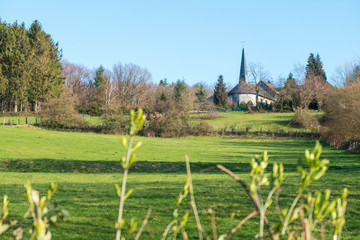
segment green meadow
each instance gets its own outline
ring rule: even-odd
[[[190,156],[196,198],[201,220],[207,231],[210,235],[210,217],[207,211],[210,207],[215,212],[218,235],[235,226],[241,219],[249,214],[254,208],[244,192],[237,183],[216,169],[216,164],[222,164],[237,173],[241,179],[249,180],[249,164],[251,157],[268,150],[270,163],[277,162],[284,164],[287,176],[279,201],[281,207],[289,207],[294,196],[299,178],[296,168],[297,160],[303,157],[305,149],[311,149],[315,144],[314,140],[299,138],[238,138],[212,136],[207,137],[191,137],[170,139],[137,137],[136,141],[143,141],[143,145],[137,152],[137,161],[130,170],[128,184],[129,188],[134,188],[134,192],[125,203],[125,219],[129,220],[134,217],[140,224],[149,208],[153,208],[150,220],[142,239],[158,239],[171,219],[175,201],[181,191],[186,178],[184,155]],[[23,216],[27,209],[27,202],[24,192],[24,183],[30,181],[41,194],[45,194],[49,183],[53,181],[58,185],[58,190],[53,199],[60,207],[69,211],[72,217],[64,222],[59,223],[59,227],[53,231],[54,239],[114,239],[115,235],[114,225],[117,219],[119,200],[113,185],[122,181],[122,171],[119,160],[125,152],[118,140],[119,136],[88,133],[50,131],[29,127],[0,126],[0,196],[7,194],[9,198],[9,217],[19,219],[23,223],[29,222]],[[323,158],[330,159],[330,167],[324,178],[310,187],[309,191],[331,189],[334,196],[338,197],[345,186],[349,189],[349,199],[343,239],[357,239],[360,234],[359,226],[360,222],[360,155],[332,148],[323,143]],[[234,239],[251,239],[256,234],[259,219],[255,217],[238,232]],[[187,230],[192,240],[196,235],[194,215],[190,215]],[[281,124],[279,119],[288,119],[292,116],[274,114],[272,123],[286,126],[285,121]],[[254,128],[261,125],[261,114],[239,114],[238,116],[256,116],[253,122]],[[180,214],[190,211],[189,196],[182,204]],[[269,219],[277,219],[274,205],[269,210]],[[225,113],[223,118],[209,120],[219,124],[228,118]],[[236,215],[231,219],[232,212]]]
[[[252,131],[258,131],[259,127],[264,131],[282,131],[280,130],[289,131],[301,131],[305,130],[292,127],[289,123],[294,116],[294,112],[288,113],[259,113],[253,114],[245,112],[231,112],[227,113],[225,112],[223,113],[214,114],[214,116],[218,116],[218,118],[207,120],[206,121],[213,129],[218,130],[226,130],[235,129],[244,131],[248,127]],[[312,115],[320,119],[323,113],[313,112]]]
[[[280,130],[296,132],[297,131],[302,131],[306,130],[292,127],[289,123],[294,115],[294,113],[262,113],[250,114],[246,112],[224,112],[220,113],[208,113],[192,114],[191,116],[195,121],[202,120],[210,125],[210,129],[218,131],[221,130],[229,130],[233,129],[243,131],[248,127],[250,131],[255,132],[262,128],[263,131],[282,131]],[[20,122],[20,125],[25,124],[26,120],[26,117],[22,116],[15,116],[7,117],[9,116],[0,117],[0,125],[5,121],[6,124],[10,123],[18,125]],[[91,126],[99,126],[101,123],[101,117],[92,116],[90,117],[84,117],[85,121]],[[30,116],[28,117],[28,124],[33,125],[36,121],[40,121],[38,117]],[[322,117],[322,113],[314,112],[311,114],[319,119]]]

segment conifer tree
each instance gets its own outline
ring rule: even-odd
[[[163,78],[165,79],[161,79],[159,83],[160,86],[167,86],[168,85],[167,80],[167,78]]]
[[[228,104],[228,96],[226,91],[226,87],[222,75],[219,75],[217,83],[214,90],[214,104],[222,108],[226,108]]]
[[[8,24],[0,20],[0,85],[1,111],[21,111],[27,108],[30,102],[32,110],[38,111],[39,102],[47,101],[50,98],[58,95],[62,89],[63,78],[62,67],[60,63],[61,56],[61,52],[58,47],[58,44],[53,41],[50,35],[44,32],[39,22],[35,21],[30,27],[30,29],[26,29],[24,23],[20,24],[16,22],[12,24]]]
[[[174,90],[174,96],[175,100],[180,101],[178,100],[182,100],[184,94],[187,89],[187,86],[184,80],[182,80],[178,79],[175,85]]]
[[[58,43],[54,43],[50,35],[44,32],[40,23],[36,20],[31,24],[29,31],[29,37],[33,52],[32,63],[31,61],[32,71],[29,92],[30,99],[33,103],[35,112],[39,112],[39,101],[46,101],[50,98],[58,95],[62,90],[61,86],[63,82],[62,66],[60,62],[62,56],[61,52],[58,48]]]
[[[315,58],[313,53],[310,53],[310,55],[307,61],[306,70],[306,78],[308,78],[312,76],[315,76],[317,71],[316,68],[316,63]]]
[[[318,53],[316,56],[315,63],[316,61],[316,76],[322,77],[321,78],[321,79],[326,81],[327,79],[326,74],[323,68],[323,64],[319,55]]]
[[[199,87],[200,88],[196,91],[195,96],[196,96],[199,103],[203,103],[206,99],[207,97],[207,93],[203,84],[200,84]]]
[[[104,75],[105,70],[101,64],[100,67],[96,70],[94,80],[94,84],[96,88],[97,88],[102,85],[106,83],[106,81]]]
[[[323,64],[322,62],[319,54],[316,55],[316,58],[313,53],[310,53],[310,55],[307,62],[306,71],[306,78],[308,79],[312,77],[320,77],[321,82],[322,81],[326,81],[327,79],[326,74],[323,68]]]
[[[167,98],[164,92],[163,91],[160,97],[160,101],[164,101],[163,102],[167,101]]]

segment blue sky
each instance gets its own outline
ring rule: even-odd
[[[294,69],[294,65],[298,63],[305,64],[310,52],[319,53],[330,82],[334,75],[337,67],[360,57],[360,1],[334,1],[330,0],[306,1],[183,1],[66,1],[55,1],[1,0],[0,17],[7,22],[24,22],[28,27],[36,18],[41,22],[46,32],[52,35],[53,39],[58,42],[63,50],[63,58],[71,62],[84,65],[92,69],[102,65],[109,69],[116,63],[127,63],[131,62],[146,68],[152,73],[153,81],[156,82],[165,77],[171,82],[184,78],[190,85],[201,81],[210,85],[214,85],[219,74],[223,74],[226,82],[233,86],[237,83],[240,67],[242,41],[246,41],[245,50],[247,62],[261,63],[276,81],[280,75],[285,76]]]

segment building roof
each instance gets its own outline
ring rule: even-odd
[[[242,81],[234,87],[228,94],[228,95],[241,94],[252,94],[256,95],[255,85],[248,83],[244,82],[246,81]],[[272,100],[276,100],[276,96],[273,96],[264,89],[263,88],[259,86],[259,96]]]
[[[240,82],[244,81],[244,82],[248,83],[248,79],[246,63],[245,57],[244,48],[242,48],[242,54],[240,70],[239,81]]]

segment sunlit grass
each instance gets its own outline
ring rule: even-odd
[[[136,189],[125,205],[125,219],[136,218],[139,223],[145,217],[148,207],[153,209],[148,228],[143,235],[143,239],[158,239],[171,217],[174,203],[183,186],[186,177],[185,172],[184,154],[190,155],[195,188],[195,196],[197,201],[201,219],[208,232],[210,231],[210,218],[206,209],[211,208],[215,211],[218,233],[223,233],[252,211],[253,207],[245,194],[233,180],[218,171],[214,165],[220,163],[237,172],[242,179],[249,179],[249,163],[252,156],[268,149],[270,164],[276,161],[285,164],[285,171],[288,175],[280,199],[281,206],[288,206],[296,190],[298,175],[295,168],[298,159],[303,157],[304,149],[314,147],[314,140],[298,138],[242,138],[220,137],[194,137],[169,139],[137,137],[145,143],[138,151],[137,158],[139,162],[130,169],[129,187]],[[57,183],[58,191],[53,199],[62,207],[70,211],[72,218],[59,226],[54,232],[54,239],[113,239],[115,235],[114,225],[117,218],[118,198],[113,184],[121,182],[122,176],[119,160],[124,153],[116,135],[49,131],[38,129],[0,126],[0,196],[8,194],[10,202],[10,217],[20,219],[26,211],[26,201],[23,184],[29,180],[43,195],[51,180]],[[338,196],[344,186],[350,191],[347,215],[347,220],[344,231],[344,239],[356,239],[360,234],[358,217],[360,213],[360,156],[349,152],[332,148],[324,144],[323,157],[330,159],[330,168],[326,176],[312,187],[310,191],[332,189],[333,196]],[[234,239],[252,239],[257,230],[257,217],[246,224]],[[191,239],[195,239],[196,231],[193,216],[190,216],[188,230]],[[181,213],[191,208],[187,199],[181,209]],[[274,208],[269,208],[269,219],[276,219]],[[235,220],[229,220],[232,213],[236,213]]]

